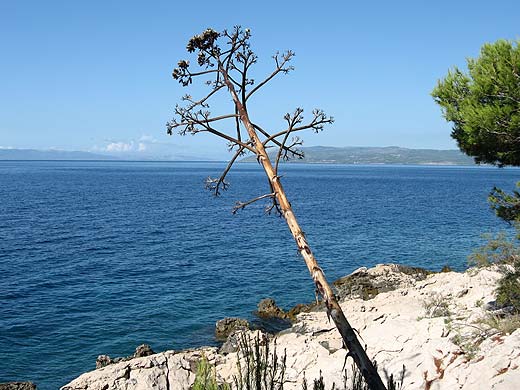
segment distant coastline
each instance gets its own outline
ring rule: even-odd
[[[0,148],[0,161],[104,161],[123,162],[127,161],[168,162],[205,162],[214,160],[201,158],[200,156],[181,155],[173,156],[157,156],[135,153],[123,153],[117,154],[101,153],[97,153],[81,151],[47,150],[28,149]]]
[[[81,160],[86,161],[94,161],[119,160],[117,157],[113,156],[88,152],[76,151],[48,150],[24,149],[0,149],[0,160],[24,160],[35,161],[39,160],[44,161],[59,161],[63,160],[68,161],[72,160],[75,161]]]
[[[305,155],[304,159],[291,159],[286,162],[291,163],[332,164],[367,165],[420,165],[443,166],[475,166],[473,159],[456,150],[416,149],[411,149],[393,146],[387,147],[343,147],[316,146],[301,148]],[[204,159],[197,156],[177,155],[168,156],[134,155],[123,155],[107,154],[77,151],[22,149],[0,149],[0,161],[103,161],[149,161],[166,162],[170,161],[185,162],[192,162],[196,161],[205,162],[215,162],[223,160]],[[252,155],[241,160],[241,162],[256,162],[256,158]]]
[[[340,147],[317,146],[301,148],[305,156],[303,159],[289,159],[289,163],[343,164],[358,165],[421,165],[444,166],[457,166],[461,165],[466,166],[477,165],[472,158],[465,155],[458,150],[415,149],[411,149],[394,146],[386,147]],[[242,162],[248,162],[257,161],[253,155],[242,160]]]

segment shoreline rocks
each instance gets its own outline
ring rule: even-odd
[[[215,327],[215,335],[217,340],[226,340],[230,335],[238,330],[250,329],[250,325],[249,321],[241,318],[233,317],[227,317],[216,322]]]
[[[367,346],[367,353],[378,362],[380,373],[399,375],[405,366],[403,390],[438,390],[449,389],[470,390],[477,389],[516,390],[520,381],[520,329],[508,333],[491,328],[486,321],[491,314],[486,309],[495,298],[496,283],[502,274],[491,268],[469,270],[463,273],[452,272],[427,274],[411,269],[400,270],[400,266],[379,265],[373,268],[357,270],[338,287],[344,291],[345,299],[340,303],[349,321]],[[84,374],[62,388],[62,390],[113,390],[166,389],[188,390],[194,381],[198,361],[204,356],[215,368],[218,382],[231,383],[237,371],[238,345],[240,334],[258,337],[258,331],[242,330],[231,334],[236,341],[227,351],[210,348],[175,352],[169,351],[117,363]],[[343,366],[348,354],[334,325],[330,323],[324,311],[315,310],[296,315],[296,320],[291,327],[277,334],[274,339],[266,338],[261,341],[269,344],[271,352],[275,346],[279,352],[286,351],[286,390],[300,390],[304,376],[310,381],[322,374],[328,388],[343,383]],[[351,280],[361,280],[361,290],[356,288]],[[392,283],[382,282],[386,276]]]
[[[274,299],[270,298],[265,298],[258,303],[257,310],[255,314],[261,318],[280,318],[285,319],[288,317],[285,311],[278,307]]]
[[[0,383],[0,390],[35,390],[38,388],[37,387],[34,383],[30,382],[10,382],[6,383]]]
[[[149,356],[155,354],[155,353],[148,344],[140,344],[136,349],[134,354],[130,356],[124,357],[120,357],[112,359],[109,355],[99,355],[96,360],[96,369],[102,368],[108,366],[108,365],[130,360],[135,358]]]
[[[360,298],[364,300],[368,300],[373,298],[380,293],[392,291],[400,288],[413,286],[416,282],[424,280],[429,275],[435,273],[419,267],[413,267],[395,264],[379,264],[371,268],[362,267],[356,270],[349,275],[343,277],[333,282],[333,285],[340,300],[352,298]]]

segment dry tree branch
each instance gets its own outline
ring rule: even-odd
[[[281,147],[287,152],[291,154],[291,155],[300,159],[304,159],[304,154],[302,151],[293,149],[292,151],[288,146],[283,146],[281,142],[275,139],[271,139],[270,142],[273,142],[276,146]],[[258,125],[253,123],[253,127],[266,137],[270,137],[271,135],[259,126]],[[271,146],[264,144],[266,148],[270,147]]]
[[[294,137],[291,144],[288,146],[285,145],[290,134],[290,132],[287,132],[284,138],[280,147],[279,147],[277,155],[275,159],[275,171],[278,175],[278,170],[279,164],[281,157],[285,161],[289,160],[289,152],[293,155],[298,151],[294,149],[296,146],[300,146],[304,143],[297,137]]]
[[[278,151],[277,155],[275,159],[275,173],[278,174],[278,170],[280,159],[284,153],[284,148],[291,132],[295,125],[299,123],[303,120],[303,115],[302,117],[303,109],[298,107],[291,116],[288,112],[284,118],[288,124],[288,130],[285,134]],[[287,157],[287,151],[285,151],[285,157]],[[286,148],[290,151],[291,147]],[[296,145],[293,142],[292,146]]]
[[[235,205],[232,210],[232,213],[235,214],[240,210],[245,208],[247,206],[258,201],[266,198],[270,198],[275,197],[276,193],[268,193],[270,194],[265,194],[261,196],[255,198],[246,202],[243,202],[237,201]]]
[[[222,35],[230,39],[227,43],[230,45],[230,49],[220,54],[225,55],[224,60],[223,58],[222,63],[229,64],[229,66],[234,66],[234,63],[232,62],[233,54],[245,46],[249,48],[249,44],[247,42],[250,36],[250,32],[246,29],[244,32],[244,37],[240,39],[241,31],[240,26],[235,26],[233,34],[229,36],[229,32],[226,30],[223,31]],[[226,67],[227,72],[229,69],[229,67]]]
[[[256,149],[250,145],[250,144],[239,141],[236,139],[211,127],[204,124],[205,123],[200,123],[201,125],[205,127],[206,130],[201,130],[198,132],[208,132],[220,137],[221,138],[228,140],[230,143],[238,145],[256,154]]]
[[[281,72],[286,74],[290,71],[294,70],[294,67],[291,66],[284,68],[284,65],[290,61],[294,57],[295,53],[290,50],[281,55],[277,53],[272,57],[275,61],[276,65],[276,69],[265,79],[261,82],[254,88],[245,96],[245,102],[256,92],[275,77],[275,76]],[[281,64],[279,61],[279,56],[281,60]]]
[[[199,124],[203,123],[208,124],[212,122],[220,121],[226,119],[235,118],[239,115],[235,114],[231,114],[223,115],[216,117],[209,117],[209,112],[201,112],[199,111],[194,114],[190,113],[183,114],[184,118],[183,117],[184,121],[176,123],[174,127],[189,126],[195,124]]]
[[[208,94],[203,98],[197,101],[194,101],[190,95],[185,95],[182,99],[182,100],[190,102],[191,104],[186,107],[187,110],[191,110],[198,106],[200,106],[204,108],[208,108],[210,106],[209,105],[205,103],[211,97],[217,92],[222,89],[225,85],[221,84],[222,85],[217,86]]]
[[[322,130],[325,124],[332,124],[334,121],[333,117],[327,117],[323,111],[316,109],[313,112],[314,117],[311,122],[305,125],[300,126],[292,128],[288,128],[284,130],[277,133],[271,135],[262,142],[264,146],[270,142],[281,136],[286,134],[288,132],[294,132],[312,129],[316,132],[318,132]]]
[[[229,182],[226,182],[225,179],[237,158],[244,154],[244,148],[245,147],[241,146],[228,163],[225,169],[221,175],[216,179],[209,177],[206,180],[205,188],[213,192],[215,196],[220,195],[220,186],[222,186],[222,189],[226,191],[229,186]]]
[[[225,119],[236,118],[237,114],[222,115],[217,117],[209,117],[209,111],[204,112],[200,111],[194,112],[176,106],[176,112],[181,118],[181,122],[174,120],[167,122],[167,132],[171,135],[174,128],[185,127],[179,131],[182,136],[188,133],[194,134],[204,132],[208,132],[227,140],[231,143],[238,145],[256,154],[256,150],[249,143],[245,143],[238,139],[232,137],[225,133],[221,132],[210,126],[210,123],[221,121]],[[200,125],[203,129],[196,127]]]

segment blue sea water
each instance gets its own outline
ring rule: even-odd
[[[57,389],[81,373],[94,368],[97,355],[125,356],[132,354],[137,345],[148,342],[155,351],[213,344],[214,321],[227,316],[251,317],[259,299],[272,296],[283,308],[314,299],[314,288],[282,218],[264,215],[263,204],[256,204],[233,216],[230,211],[235,201],[253,198],[266,192],[266,180],[257,164],[239,164],[230,175],[231,189],[217,199],[204,190],[203,182],[206,176],[216,176],[225,167],[225,163],[92,162],[0,162],[0,348],[1,354],[0,381],[33,380],[40,390]],[[506,229],[489,208],[485,198],[494,185],[510,190],[520,178],[520,170],[472,167],[349,166],[345,165],[285,165],[283,180],[294,210],[323,269],[331,281],[360,267],[388,261],[439,270],[445,264],[459,270],[465,269],[467,255],[483,241],[480,234]]]

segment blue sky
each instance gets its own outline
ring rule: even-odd
[[[266,128],[279,129],[284,113],[302,105],[308,112],[317,106],[335,117],[335,123],[320,134],[304,135],[305,145],[360,146],[397,146],[424,148],[457,148],[450,136],[450,125],[445,122],[429,94],[436,82],[454,65],[464,67],[466,57],[476,57],[482,44],[500,39],[520,39],[520,1],[382,1],[360,2],[338,1],[303,2],[278,1],[238,2],[214,1],[185,2],[163,1],[48,1],[1,0],[0,5],[0,147],[126,152],[173,156],[181,154],[222,158],[227,157],[225,145],[208,136],[184,137],[166,135],[165,122],[171,119],[174,106],[186,91],[170,77],[178,59],[186,58],[185,46],[188,39],[208,27],[220,30],[239,24],[252,30],[252,47],[260,57],[255,72],[258,79],[272,69],[271,55],[278,50],[293,49],[296,53],[293,63],[295,71],[279,78],[261,92],[250,105],[251,115]]]

